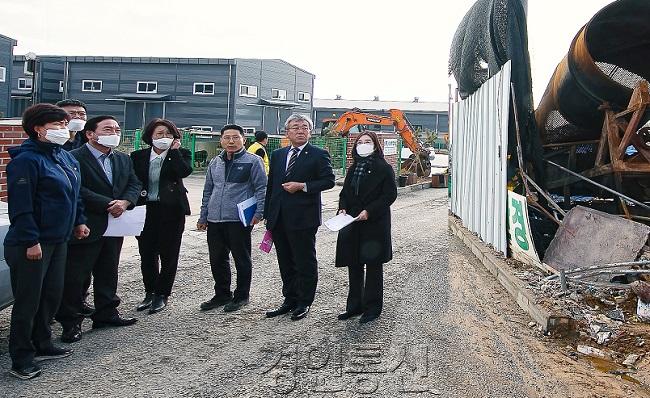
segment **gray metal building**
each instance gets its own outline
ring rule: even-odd
[[[37,101],[54,102],[64,98],[79,99],[87,104],[90,116],[105,114],[115,115],[125,129],[140,128],[154,117],[163,117],[172,120],[180,127],[195,127],[207,130],[217,130],[227,123],[238,123],[251,132],[262,129],[273,134],[279,132],[288,115],[297,111],[311,116],[314,75],[283,60],[273,59],[170,58],[142,57],[113,57],[41,56],[38,63],[35,88]],[[14,75],[13,82],[16,87],[15,105],[13,115],[18,117],[24,109],[24,99],[19,98],[21,79],[26,79],[22,71],[25,60],[23,56],[15,56],[14,61]]]
[[[12,63],[14,46],[16,46],[17,42],[16,40],[0,34],[0,117],[6,117],[10,115],[10,108],[11,102],[10,97],[11,93],[12,73]]]
[[[448,103],[444,102],[422,102],[416,99],[412,101],[349,100],[339,99],[314,99],[313,108],[313,119],[317,129],[321,127],[323,123],[326,119],[335,119],[341,116],[345,112],[356,108],[363,112],[381,115],[388,115],[387,109],[398,109],[402,110],[411,124],[416,130],[442,133],[449,133]],[[385,128],[381,130],[389,130]]]

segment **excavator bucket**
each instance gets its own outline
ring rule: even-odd
[[[402,163],[401,169],[401,173],[406,174],[413,172],[419,177],[426,177],[430,176],[431,172],[431,163],[428,152],[421,152],[418,154],[413,154],[407,159]]]

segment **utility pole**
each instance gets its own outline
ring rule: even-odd
[[[24,73],[27,76],[31,76],[32,80],[31,89],[31,105],[36,104],[36,96],[37,92],[36,88],[37,76],[37,58],[36,54],[32,52],[28,52],[25,56],[25,60]]]

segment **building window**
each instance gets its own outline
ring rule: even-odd
[[[272,89],[272,99],[285,100],[286,100],[287,93],[286,90],[278,89]]]
[[[239,95],[243,97],[248,97],[257,98],[258,88],[257,86],[247,85],[245,85],[241,84],[239,90]]]
[[[137,88],[136,93],[157,93],[157,82],[143,82],[139,81],[138,83],[137,81]]]
[[[306,92],[298,92],[298,101],[301,102],[310,102],[311,100],[311,94]]]
[[[64,83],[63,81],[59,81],[59,93],[63,93],[64,91]]]
[[[193,88],[193,94],[198,95],[214,95],[214,88],[215,84],[213,83],[194,83]]]
[[[6,67],[0,67],[0,82],[5,82],[6,80]]]
[[[246,135],[254,135],[256,131],[256,129],[252,127],[243,127],[244,133]]]
[[[92,80],[82,80],[82,91],[85,92],[102,92],[103,83],[102,81]]]
[[[31,78],[19,78],[18,81],[18,89],[21,90],[30,90],[32,89],[33,79]]]

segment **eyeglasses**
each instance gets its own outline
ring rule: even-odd
[[[306,132],[310,131],[310,128],[308,127],[292,127],[287,129],[287,130],[292,131],[304,131]]]
[[[223,136],[222,135],[221,140],[226,141],[232,141],[232,142],[241,140],[241,136],[237,135],[233,136]]]

